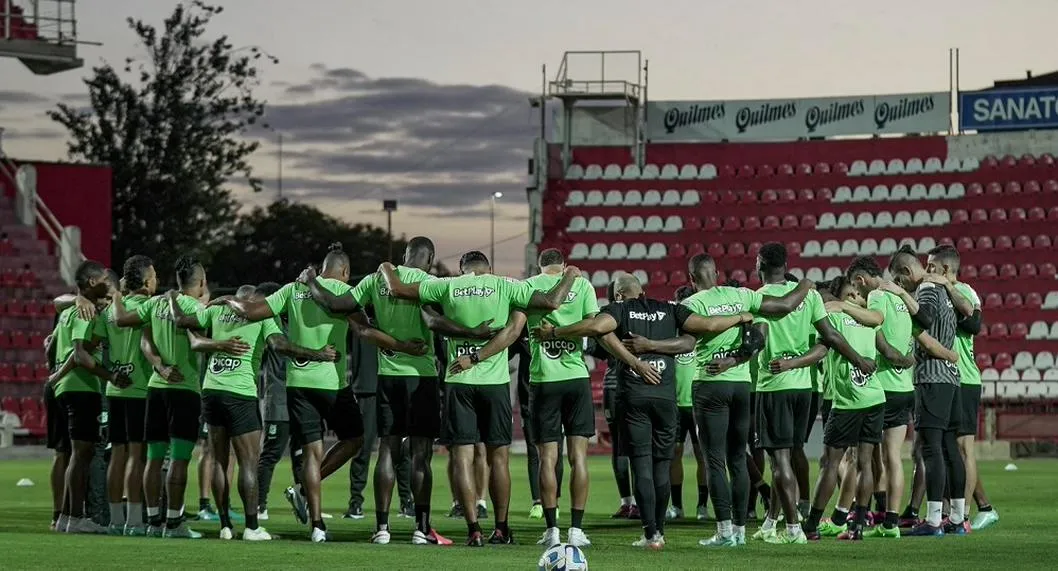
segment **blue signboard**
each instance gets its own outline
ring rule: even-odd
[[[959,92],[959,107],[960,129],[982,131],[1036,129],[1058,128],[1058,87],[1011,90],[999,90],[976,92]]]

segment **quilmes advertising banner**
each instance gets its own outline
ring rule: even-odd
[[[1058,87],[1043,88],[1010,90],[995,90],[976,92],[959,92],[960,129],[981,131],[1058,128]]]
[[[757,100],[652,102],[647,105],[647,139],[655,142],[674,141],[761,141],[794,140],[801,138],[914,132],[923,133],[948,130],[950,119],[950,98],[947,92],[919,93],[851,97],[801,98],[778,100]]]

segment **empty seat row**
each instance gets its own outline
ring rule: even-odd
[[[604,193],[598,190],[584,191],[572,190],[567,197],[565,205],[570,207],[583,206],[696,206],[701,202],[699,193],[694,190],[679,191],[671,188],[663,193],[657,190],[648,190],[644,192],[637,190],[632,190],[625,192],[618,190],[611,190]]]
[[[1056,273],[1055,264],[1048,262],[1038,266],[1031,263],[1024,263],[1020,267],[1013,264],[1003,264],[998,267],[992,264],[984,264],[980,266],[970,265],[965,265],[960,268],[960,275],[970,279],[978,279],[989,280],[993,279],[1006,280],[1021,278],[1032,278],[1041,277],[1053,279]]]
[[[951,216],[948,210],[940,209],[935,211],[919,210],[913,214],[908,211],[899,211],[894,214],[886,211],[876,213],[864,212],[857,214],[849,212],[844,212],[837,216],[833,213],[825,213],[820,216],[816,229],[821,230],[843,229],[894,228],[941,226],[951,223]]]
[[[911,238],[903,238],[898,242],[892,238],[884,238],[880,242],[870,238],[860,241],[848,239],[840,243],[836,240],[827,240],[822,243],[812,240],[805,242],[801,253],[801,257],[844,257],[867,256],[888,256],[893,254],[903,245],[910,245],[917,252],[926,252],[936,246],[934,238],[926,237],[918,241]]]
[[[1037,398],[1045,396],[1058,396],[1058,369],[1049,369],[1045,370],[1029,369],[1020,372],[1012,368],[1000,371],[994,368],[988,368],[981,371],[982,384],[982,397],[987,399],[994,398]],[[992,383],[1001,383],[996,387],[994,397],[991,393]]]
[[[1017,371],[1022,371],[1030,369],[1045,370],[1051,369],[1056,367],[1054,356],[1052,353],[1044,351],[1034,355],[1030,352],[1024,351],[1020,351],[1012,359],[1009,354],[998,354],[993,361],[988,354],[979,355],[977,361],[980,368],[993,367],[1000,370],[1010,367]]]
[[[1043,296],[1037,292],[1026,293],[1023,297],[1020,293],[1012,292],[1004,296],[997,293],[989,293],[982,302],[984,309],[1014,309],[1023,307],[1032,308],[1042,308],[1043,302]]]
[[[600,260],[604,259],[619,260],[658,260],[666,258],[668,251],[665,245],[660,243],[654,243],[648,246],[642,243],[635,243],[628,245],[618,242],[613,244],[595,243],[591,247],[583,243],[577,243],[573,245],[569,255],[569,260]]]
[[[934,183],[928,187],[924,184],[914,184],[909,187],[900,183],[891,187],[881,184],[870,187],[863,185],[857,186],[853,189],[847,186],[838,187],[835,191],[832,201],[836,203],[879,202],[929,200],[952,200],[966,197],[966,188],[960,183],[954,183],[949,186],[939,183]]]
[[[1026,338],[1030,340],[1058,340],[1058,321],[1051,324],[1043,321],[1037,321],[1032,323]],[[1047,297],[1048,301],[1052,300],[1052,296],[1058,295],[1058,292],[1050,292]],[[1058,307],[1047,307],[1046,302],[1043,309],[1058,309]]]
[[[1049,236],[1041,234],[1033,238],[1027,235],[1020,235],[1015,238],[1005,235],[1001,235],[994,238],[990,236],[979,236],[976,240],[971,237],[962,237],[955,244],[958,250],[964,252],[976,250],[987,251],[998,251],[1040,249],[1051,249],[1056,241]]]
[[[680,232],[683,228],[683,220],[678,216],[670,216],[664,219],[659,216],[649,216],[645,220],[639,216],[631,216],[626,220],[619,216],[612,216],[606,219],[600,216],[594,216],[587,220],[582,216],[575,216],[570,219],[566,232]]]
[[[641,168],[633,164],[622,166],[615,164],[610,164],[605,167],[595,164],[584,166],[574,164],[569,166],[566,171],[566,178],[574,180],[582,179],[587,180],[677,180],[709,180],[717,177],[718,172],[716,166],[711,164],[705,164],[700,167],[692,164],[687,164],[680,166],[673,164],[665,164],[660,167],[655,164],[648,164]]]
[[[896,158],[887,161],[880,159],[874,159],[869,162],[862,160],[853,161],[848,170],[849,176],[868,176],[941,173],[970,172],[977,170],[980,164],[977,158],[969,158],[961,160],[953,157],[949,157],[943,161],[936,157],[929,157],[924,162],[919,158],[911,158],[905,163],[902,159]]]
[[[980,160],[981,167],[988,168],[1012,168],[1020,166],[1025,167],[1038,165],[1045,166],[1050,166],[1055,164],[1055,157],[1049,153],[1044,153],[1040,155],[1024,154],[1018,159],[1012,155],[1006,155],[1002,157],[997,157],[992,155],[986,156]]]
[[[1018,208],[1005,209],[997,207],[990,210],[980,209],[974,209],[968,212],[962,209],[958,209],[951,212],[951,222],[956,224],[1011,221],[1020,221],[1027,220],[1031,222],[1038,222],[1046,220],[1058,220],[1058,206],[1051,207],[1045,211],[1043,207],[1036,206],[1028,209]]]

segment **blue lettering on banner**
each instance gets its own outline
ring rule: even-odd
[[[975,92],[959,92],[959,102],[960,128],[964,130],[986,131],[1049,128],[1058,128],[1058,87],[1018,90],[999,90]]]

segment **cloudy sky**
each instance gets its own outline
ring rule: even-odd
[[[279,58],[281,63],[268,69],[261,96],[269,102],[272,121],[284,134],[284,193],[347,219],[384,225],[380,199],[393,196],[402,202],[394,221],[395,234],[431,234],[449,264],[468,248],[488,249],[490,194],[503,191],[497,210],[497,270],[514,274],[521,272],[527,227],[525,196],[526,164],[539,121],[528,109],[527,98],[539,89],[541,63],[555,70],[565,50],[639,49],[650,62],[649,91],[652,100],[750,98],[886,93],[948,89],[947,48],[961,47],[963,88],[982,87],[997,78],[1017,78],[1030,69],[1040,73],[1058,68],[1052,41],[1058,2],[1045,0],[659,0],[653,3],[628,0],[444,0],[311,0],[227,0],[213,30],[230,36],[235,45],[257,45]],[[45,111],[63,98],[75,101],[85,93],[81,80],[85,70],[104,59],[119,65],[128,57],[140,56],[123,18],[130,15],[160,23],[176,2],[169,0],[96,0],[78,2],[80,38],[104,43],[103,47],[83,46],[86,69],[49,77],[36,77],[14,60],[0,61],[0,126],[5,127],[4,148],[11,157],[54,160],[64,157],[64,136],[45,116]],[[278,168],[275,141],[267,141],[254,159],[260,176],[273,182]],[[274,181],[263,194],[238,193],[246,205],[261,204],[274,198]]]

